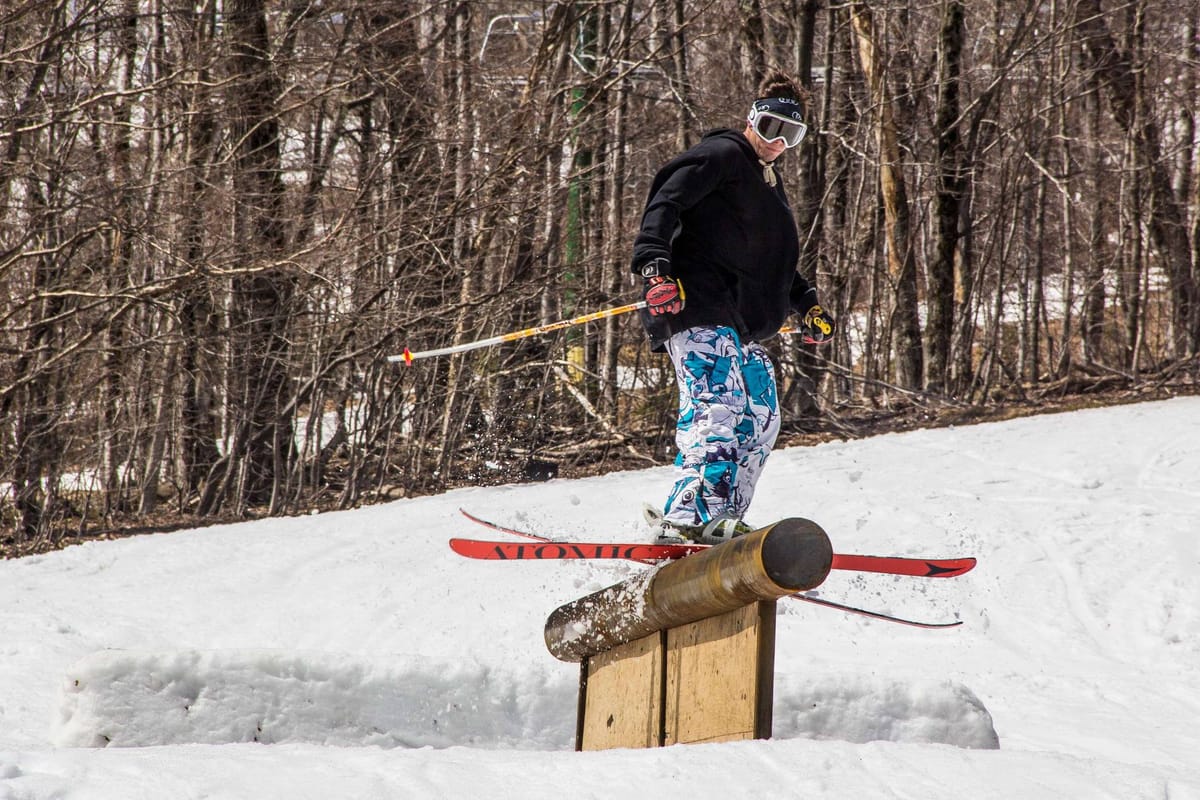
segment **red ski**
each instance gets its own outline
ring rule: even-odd
[[[603,543],[591,542],[506,542],[461,538],[452,538],[449,545],[453,551],[465,557],[487,560],[568,560],[620,559],[642,562],[653,562],[677,559],[707,549],[709,545],[697,544]],[[833,554],[832,569],[934,578],[952,577],[963,574],[975,566],[975,558],[932,559],[880,556]]]
[[[789,594],[789,598],[865,617],[923,629],[940,629],[956,627],[962,624],[961,620],[942,622],[919,621],[873,611],[825,599],[812,593]],[[474,522],[497,531],[517,536],[545,545],[568,547],[572,546],[571,542],[555,541],[548,537],[501,525],[478,517],[461,508],[459,512]],[[681,553],[668,557],[659,552],[651,551],[653,558],[638,558],[631,551],[629,555],[605,556],[609,558],[626,558],[643,563],[652,564],[689,554]],[[639,544],[632,546],[640,548],[683,548],[695,552],[705,549],[707,545],[692,544],[678,545],[661,545]],[[962,563],[962,567],[953,573],[957,575],[969,570],[975,565],[975,558],[953,560]],[[452,539],[451,544],[453,549],[456,541],[480,541],[474,540]],[[501,560],[500,555],[482,557]],[[503,545],[512,543],[494,542],[489,544]],[[946,560],[940,559],[933,562],[945,564]],[[599,545],[610,548],[622,545]],[[950,577],[949,573],[942,573],[942,577]],[[565,553],[558,558],[568,558]],[[872,558],[868,557],[848,557],[846,558]]]

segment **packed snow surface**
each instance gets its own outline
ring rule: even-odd
[[[979,567],[958,579],[930,580],[834,571],[817,592],[824,598],[917,619],[964,621],[948,630],[918,630],[798,602],[779,603],[773,740],[573,753],[578,665],[555,661],[543,643],[543,625],[553,608],[648,569],[628,562],[478,562],[457,557],[445,543],[452,536],[506,539],[463,518],[458,509],[555,537],[617,542],[648,539],[639,505],[661,499],[672,477],[668,467],[532,485],[469,489],[344,512],[255,522],[89,544],[0,564],[0,800],[184,798],[875,798],[1084,798],[1200,800],[1200,397],[778,450],[761,480],[750,522],[802,515],[823,525],[838,552],[922,556],[977,556]]]

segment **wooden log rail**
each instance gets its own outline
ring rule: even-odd
[[[672,743],[770,737],[773,682],[775,599],[821,585],[832,567],[833,551],[828,537],[817,524],[805,519],[788,519],[583,597],[554,610],[543,631],[548,649],[557,659],[582,663],[577,738],[578,749],[659,746]]]
[[[575,662],[652,633],[732,611],[759,600],[772,600],[817,586],[825,580],[831,568],[833,553],[827,534],[814,522],[799,518],[785,520],[694,555],[670,563],[656,571],[633,578],[561,606],[550,615],[545,626],[545,641],[550,652],[561,660]]]

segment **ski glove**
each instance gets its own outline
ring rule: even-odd
[[[803,342],[811,344],[825,344],[831,339],[834,329],[834,318],[819,305],[814,304],[805,313],[802,320],[803,332]]]
[[[647,309],[652,316],[671,315],[679,313],[684,307],[685,297],[682,285],[678,280],[668,275],[661,274],[645,278],[643,295],[647,304]]]

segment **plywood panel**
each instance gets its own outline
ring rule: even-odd
[[[718,616],[672,629],[667,633],[664,711],[664,744],[726,741],[770,737],[772,708],[775,602],[759,602]]]
[[[665,633],[655,633],[584,660],[582,669],[579,719],[577,729],[577,749],[590,750],[657,747],[662,745],[662,694]]]

